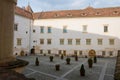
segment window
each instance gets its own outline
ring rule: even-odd
[[[109,39],[109,43],[110,45],[114,45],[114,39]]]
[[[60,51],[57,53],[62,54],[62,50],[58,50]]]
[[[51,50],[48,50],[48,54],[51,54]]]
[[[67,26],[63,26],[63,33],[67,33]]]
[[[104,26],[104,32],[108,32],[108,26]]]
[[[64,45],[64,39],[60,39],[60,45]]]
[[[79,51],[79,55],[82,55],[82,51]]]
[[[86,45],[91,45],[91,39],[86,39]]]
[[[33,33],[35,33],[35,29],[33,29]]]
[[[87,25],[83,25],[83,32],[87,32]]]
[[[40,54],[43,54],[43,50],[40,50]]]
[[[14,24],[14,31],[18,31],[18,24],[16,24],[18,23]]]
[[[86,16],[87,14],[86,13],[82,13],[81,16]]]
[[[74,55],[77,55],[77,50],[74,50]]]
[[[51,33],[51,27],[48,27],[48,33]]]
[[[76,39],[76,45],[80,45],[80,39]]]
[[[26,31],[26,35],[28,32],[29,31]]]
[[[98,39],[98,45],[102,45],[102,39]]]
[[[44,26],[40,26],[40,33],[44,33]]]
[[[40,39],[40,44],[44,44],[44,39]]]
[[[69,13],[66,15],[70,17],[73,15]]]
[[[68,39],[68,45],[72,45],[72,39]]]
[[[21,38],[17,38],[17,45],[20,46],[22,41],[22,39]]]
[[[96,12],[95,16],[96,15],[101,15],[100,12]]]
[[[113,51],[109,51],[109,56],[113,56]]]
[[[102,51],[102,56],[105,56],[106,52],[104,51]]]
[[[54,18],[55,17],[59,17],[60,15],[59,14],[55,14]]]
[[[47,44],[51,44],[51,39],[47,39]]]
[[[119,14],[119,11],[114,11],[113,14]]]

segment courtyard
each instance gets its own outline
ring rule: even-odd
[[[29,66],[28,64],[25,69],[22,73],[27,77],[34,78],[37,80],[114,80],[114,73],[116,61],[116,58],[97,58],[97,63],[94,63],[92,68],[89,68],[88,65],[88,61],[87,63],[88,58],[79,58],[78,61],[75,61],[74,57],[70,57],[71,59],[71,64],[69,65],[66,64],[66,58],[65,56],[63,60],[58,56],[54,56],[53,62],[50,62],[48,54],[47,56],[40,55],[37,55],[33,56],[27,56],[17,57],[18,59],[22,59],[27,61],[29,62]],[[80,76],[80,71],[79,71],[81,67],[82,64],[84,64],[85,71],[85,75],[84,77]],[[55,65],[57,64],[60,64],[60,71],[56,71],[55,69]],[[39,66],[35,66],[35,62],[37,56],[39,60]]]

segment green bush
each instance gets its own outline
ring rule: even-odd
[[[72,60],[68,57],[67,59],[66,57],[66,63],[69,64],[70,64],[70,60]]]
[[[55,57],[51,56],[49,58],[51,63],[52,61],[53,63],[53,58]]]
[[[84,65],[82,63],[80,70],[80,74],[81,76],[85,76],[85,72]]]
[[[39,61],[37,56],[36,58],[35,65],[38,66],[39,66]]]
[[[89,68],[92,68],[93,64],[93,60],[90,58],[89,57],[88,62]]]

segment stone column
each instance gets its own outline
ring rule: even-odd
[[[13,57],[13,38],[14,30],[13,32],[14,26],[13,28],[14,24],[14,9],[17,2],[17,0],[0,0],[0,63],[8,62],[16,59]]]

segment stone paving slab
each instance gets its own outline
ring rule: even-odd
[[[55,69],[55,65],[50,65],[41,63],[39,66],[31,65],[27,66],[27,67],[36,71],[45,72],[43,73],[51,74],[57,76],[61,76],[62,75],[69,70],[70,70],[70,69],[61,65],[60,64],[61,68],[60,66],[60,71],[56,71]]]
[[[30,63],[26,68],[23,73],[24,74],[28,77],[33,77],[37,79],[35,80],[102,80],[100,79],[107,80],[113,80],[113,76],[116,62],[115,58],[97,58],[97,63],[95,63],[93,64],[93,68],[91,69],[89,69],[87,61],[87,58],[79,58],[79,60],[77,61],[75,61],[74,57],[71,57],[71,63],[70,65],[66,65],[66,56],[63,61],[62,59],[61,61],[60,57],[54,57],[54,61],[52,62],[49,61],[49,56],[30,56],[26,57],[18,57],[18,58],[26,60],[30,62]],[[86,71],[86,75],[85,77],[81,77],[80,74],[79,69],[80,71],[81,64],[84,64],[84,67]],[[40,62],[40,65],[39,66],[35,66],[35,61],[36,57],[38,57]],[[55,64],[60,64],[60,69],[61,69],[60,71],[56,71],[55,68]]]
[[[98,80],[99,76],[99,74],[94,72],[94,73],[90,71],[85,70],[87,71],[86,72],[85,77],[81,77],[80,74],[79,69],[77,69],[75,70],[65,77],[66,78],[69,80]]]
[[[22,72],[25,76],[26,75],[33,72],[32,70],[25,68],[26,69]]]
[[[32,74],[26,77],[32,78],[33,77],[37,80],[55,80],[57,78],[52,77],[42,74],[41,74],[37,72],[33,74]]]
[[[105,75],[104,80],[114,80],[114,77],[112,76]]]

